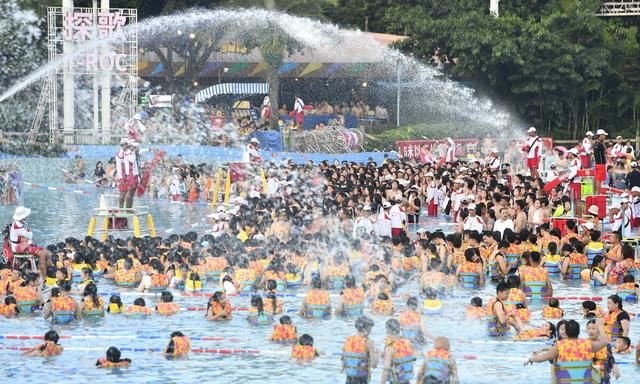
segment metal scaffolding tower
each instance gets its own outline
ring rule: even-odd
[[[596,14],[598,16],[606,17],[621,16],[640,16],[640,0],[623,0],[621,1],[604,1],[602,6]]]

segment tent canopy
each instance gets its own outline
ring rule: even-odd
[[[223,83],[211,86],[200,91],[196,95],[196,102],[204,102],[212,97],[225,94],[242,95],[269,94],[269,85],[266,83]]]

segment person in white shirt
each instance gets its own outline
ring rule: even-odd
[[[557,164],[555,163],[551,163],[551,164],[548,171],[546,172],[545,181],[547,183],[551,182],[551,181],[556,179],[559,175],[559,173],[557,170]]]
[[[38,257],[38,266],[42,277],[45,276],[47,267],[51,262],[51,255],[49,251],[43,248],[33,244],[33,234],[27,224],[27,218],[31,213],[31,209],[21,206],[17,206],[14,212],[13,221],[9,229],[9,239],[11,254],[9,258],[4,260],[4,264],[11,266],[14,254],[27,254]]]
[[[621,211],[621,205],[618,203],[613,203],[609,208],[609,212],[611,224],[611,232],[621,232],[622,225],[623,219],[623,215]]]
[[[404,207],[401,206],[402,199],[401,195],[396,197],[394,204],[390,209],[389,214],[391,221],[391,229],[392,237],[399,236],[401,231],[404,229],[405,224],[407,221],[407,216]]]
[[[457,223],[460,209],[461,209],[462,201],[466,199],[466,195],[463,188],[464,181],[460,179],[454,179],[454,188],[451,194],[451,216],[453,217],[454,223]]]
[[[527,155],[527,165],[530,171],[531,177],[535,178],[539,177],[538,169],[541,155],[542,151],[542,141],[538,135],[535,127],[531,127],[527,132],[529,136],[526,145],[522,149]]]
[[[629,201],[626,197],[621,200],[621,213],[622,217],[621,230],[622,238],[629,238],[634,236],[633,234],[631,221],[632,219],[632,214],[631,209],[629,205]]]
[[[575,207],[575,213],[577,216],[581,216],[580,208],[580,204],[576,204],[581,200],[581,178],[577,176],[577,172],[581,169],[581,162],[578,157],[580,152],[575,148],[571,148],[567,153],[569,161],[567,172],[568,172],[567,177],[569,181],[569,187],[572,199],[576,202]]]
[[[280,186],[280,182],[276,176],[275,171],[271,170],[267,179],[267,194],[270,196],[277,194]]]
[[[640,187],[634,186],[630,192],[631,202],[630,200],[630,205],[632,212],[632,228],[638,228],[640,225]]]
[[[450,163],[454,163],[457,161],[455,151],[456,153],[456,145],[452,138],[447,138],[446,140],[448,145],[446,150],[445,157],[445,162]]]
[[[481,217],[476,215],[476,205],[472,202],[468,207],[469,215],[464,219],[463,226],[463,230],[475,231],[479,233],[483,233],[484,223]]]
[[[389,209],[391,208],[391,204],[388,202],[384,202],[382,206],[378,215],[377,223],[376,228],[376,234],[381,237],[391,237],[392,232],[391,219],[389,215]]]
[[[303,131],[304,115],[304,109],[305,105],[302,99],[297,95],[295,96],[294,109],[294,110],[296,126],[299,131]]]
[[[250,142],[247,146],[247,151],[249,155],[249,161],[252,163],[258,163],[262,162],[262,158],[259,152],[260,148],[259,147],[260,142],[256,138],[252,138]]]
[[[616,142],[613,146],[611,150],[611,156],[613,157],[617,157],[619,153],[624,153],[624,145],[622,141],[623,140],[622,136],[617,136],[616,138]]]
[[[582,141],[582,162],[585,167],[590,168],[591,166],[591,159],[593,152],[593,147],[592,140],[594,135],[591,131],[587,131],[585,137]]]
[[[486,164],[492,172],[496,172],[500,170],[501,166],[501,161],[498,152],[497,148],[492,148],[494,149],[491,149],[489,158],[486,160]]]
[[[510,217],[509,218],[509,213],[508,209],[503,207],[499,211],[499,218],[494,222],[493,232],[499,232],[503,236],[504,231],[508,228],[514,231],[514,224]]]
[[[133,204],[133,201],[138,182],[138,178],[139,172],[136,155],[133,150],[132,141],[127,138],[122,138],[120,143],[121,147],[116,156],[116,176],[120,193],[119,202],[120,208],[131,208]]]
[[[374,231],[374,226],[369,216],[371,212],[371,207],[367,205],[368,206],[358,206],[355,211],[357,216],[355,220],[352,233],[352,237],[355,239],[371,235]]]

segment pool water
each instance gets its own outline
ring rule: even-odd
[[[173,317],[151,316],[145,319],[134,319],[108,314],[102,319],[81,321],[67,326],[53,326],[36,314],[21,315],[16,319],[0,319],[0,335],[42,335],[53,327],[63,336],[99,336],[85,339],[61,339],[61,344],[68,349],[60,356],[46,359],[21,357],[19,350],[0,350],[0,376],[19,382],[37,381],[51,383],[67,382],[188,383],[212,382],[227,383],[344,383],[339,354],[345,337],[355,333],[353,320],[334,317],[325,321],[305,320],[291,313],[299,334],[308,333],[314,337],[316,348],[323,354],[310,365],[301,366],[289,361],[290,347],[276,345],[267,341],[272,328],[249,326],[242,311],[235,312],[233,320],[224,324],[205,321],[203,311],[182,311]],[[441,315],[424,316],[431,334],[449,336],[462,383],[528,382],[533,383],[550,383],[549,364],[545,363],[524,367],[524,363],[532,351],[544,346],[544,342],[499,342],[487,336],[485,322],[465,319],[463,311],[471,296],[478,295],[486,302],[494,293],[494,286],[490,284],[476,293],[459,289],[454,292],[459,298],[445,300]],[[41,244],[60,241],[68,236],[84,237],[91,212],[98,202],[98,196],[27,188],[24,195],[24,204],[34,209],[29,223],[34,231],[36,241]],[[133,359],[132,367],[124,369],[95,369],[95,362],[110,346],[140,348],[164,348],[172,331],[181,331],[191,337],[214,337],[226,339],[219,341],[191,341],[194,348],[260,350],[259,354],[227,354],[193,353],[184,360],[167,360],[159,352],[123,352],[123,356]],[[157,229],[180,233],[193,229],[202,234],[208,227],[201,222],[210,209],[205,206],[179,204],[143,199],[140,204],[148,205],[154,216]],[[585,285],[571,287],[562,282],[554,282],[555,296],[606,296],[614,292],[607,287],[595,289]],[[636,365],[622,363],[620,367],[623,377],[616,383],[637,383],[640,370]],[[385,317],[373,316],[376,323],[371,336],[379,350],[383,348]],[[176,291],[174,295],[182,308],[206,306],[206,297],[187,297]],[[561,301],[567,318],[579,319],[580,301]],[[24,347],[39,344],[39,340],[18,340],[1,338],[0,347]],[[285,310],[299,309],[302,297],[283,297]],[[640,318],[631,322],[631,338],[634,344],[640,339]],[[533,303],[532,327],[541,323],[541,304]],[[249,307],[249,297],[230,297],[233,307]],[[1,207],[0,222],[9,222],[14,207]],[[104,280],[98,284],[101,294],[120,290]],[[417,285],[409,284],[399,288],[397,295],[417,293]],[[421,225],[448,228],[442,219],[435,219]],[[123,294],[124,305],[130,305],[138,295],[132,292]],[[398,297],[393,300],[397,311],[404,309],[404,300]],[[151,295],[145,297],[148,306],[154,306],[159,298]],[[630,312],[640,313],[640,305],[625,305]],[[381,367],[373,372],[373,383],[379,383]],[[204,285],[204,292],[212,292],[216,287],[210,282]],[[625,362],[632,361],[631,354],[616,359]],[[77,186],[90,191],[92,186]],[[585,335],[584,321],[580,320]],[[416,371],[422,360],[416,362]]]

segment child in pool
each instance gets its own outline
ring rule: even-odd
[[[44,336],[44,343],[37,346],[29,350],[24,353],[25,356],[46,357],[56,356],[61,354],[64,348],[58,344],[59,338],[59,334],[55,331],[52,330],[47,332]]]
[[[555,298],[550,298],[549,301],[548,306],[544,307],[542,311],[543,318],[548,319],[559,319],[564,316],[564,312],[559,306],[559,300]]]
[[[173,302],[173,295],[167,291],[163,291],[161,294],[161,302],[156,305],[156,310],[158,314],[167,316],[176,314],[180,311],[180,307],[177,303]]]
[[[314,341],[313,337],[307,334],[303,334],[298,340],[297,344],[293,346],[291,354],[291,358],[296,360],[297,362],[302,363],[311,362],[315,357],[319,356],[318,351],[313,347]]]
[[[556,329],[555,325],[549,322],[544,322],[540,327],[536,328],[530,328],[522,330],[517,335],[512,338],[515,340],[535,340],[542,339],[544,340],[553,338],[556,333]]]
[[[470,302],[470,306],[466,307],[466,317],[474,319],[483,319],[486,315],[486,310],[484,309],[482,299],[479,297],[473,297]]]
[[[150,307],[146,307],[146,303],[144,299],[142,298],[137,298],[136,300],[135,298],[133,305],[129,306],[126,311],[125,314],[129,316],[141,315],[143,316],[150,315],[153,311]]]
[[[14,317],[18,315],[20,311],[19,307],[17,307],[17,302],[14,296],[8,296],[4,298],[4,303],[0,305],[0,315],[4,316],[8,318]]]
[[[191,347],[190,339],[181,332],[177,331],[171,334],[171,338],[164,352],[165,356],[174,358],[179,357],[183,357],[187,356],[190,351]]]
[[[232,319],[232,308],[230,303],[227,299],[225,293],[221,291],[216,291],[209,300],[207,304],[207,311],[205,316],[207,320],[214,321],[227,321]]]
[[[631,344],[631,340],[627,337],[623,336],[618,336],[618,337],[615,342],[615,346],[613,347],[613,351],[614,353],[623,354],[628,354],[632,352]]]
[[[125,307],[120,296],[116,295],[112,295],[110,298],[109,304],[106,311],[109,313],[114,314],[120,314],[124,312],[125,311]]]
[[[122,359],[120,350],[115,347],[110,347],[106,352],[106,356],[98,359],[96,363],[96,368],[115,368],[128,367],[131,363],[131,359],[126,358]]]
[[[280,324],[274,326],[272,335],[269,340],[278,343],[283,344],[296,343],[297,339],[297,331],[296,327],[292,323],[291,317],[285,315],[280,318],[279,322]]]

